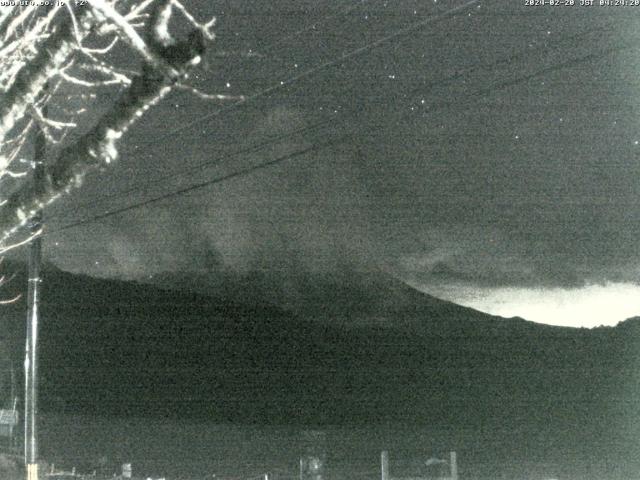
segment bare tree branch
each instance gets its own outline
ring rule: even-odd
[[[167,69],[167,73],[171,76],[177,78],[180,73],[171,66],[159,55],[151,48],[147,44],[143,39],[125,18],[116,11],[110,4],[103,0],[92,0],[91,4],[94,9],[104,16],[105,19],[117,26],[121,36],[125,42],[138,52],[147,63],[157,69]]]
[[[16,6],[11,6],[0,9],[0,35],[4,36],[4,32],[6,32],[8,25],[11,20],[11,17],[14,12],[18,10]]]
[[[65,63],[74,50],[75,37],[71,21],[67,21],[49,37],[39,50],[35,58],[21,69],[11,87],[5,94],[0,107],[0,145],[7,135],[24,115],[27,109],[41,93],[48,79],[54,76]],[[79,9],[78,17],[86,15],[87,9]],[[8,166],[0,164],[0,170]]]
[[[207,39],[213,39],[213,21],[201,24],[176,0],[146,0],[135,3],[124,16],[116,8],[117,1],[90,0],[90,8],[70,9],[70,15],[52,26],[53,13],[44,16],[49,23],[42,24],[42,19],[32,21],[30,33],[37,36],[40,46],[31,56],[11,65],[17,72],[0,105],[0,178],[4,175],[15,177],[25,174],[8,168],[17,159],[31,126],[36,122],[41,126],[49,143],[61,142],[65,135],[78,125],[77,114],[86,109],[88,103],[76,103],[82,99],[96,98],[95,88],[118,84],[125,88],[117,101],[97,121],[90,131],[66,146],[61,143],[56,155],[45,167],[45,187],[35,190],[32,176],[28,178],[13,193],[0,202],[0,254],[30,241],[34,236],[18,241],[13,239],[36,213],[49,204],[80,185],[87,173],[105,168],[116,160],[120,141],[131,126],[174,87],[185,88],[204,99],[223,100],[242,98],[207,94],[183,85],[191,68],[200,62]],[[142,64],[140,70],[133,73],[106,62],[95,55],[108,54],[119,38],[141,56]],[[193,30],[183,41],[175,41],[168,30],[172,7],[193,26]],[[60,85],[70,85],[82,89],[80,94],[62,89],[68,100],[74,99],[75,104],[58,106],[53,117],[43,113]],[[8,26],[20,24],[29,15],[12,13],[0,17],[0,27],[4,25],[6,38],[14,34]],[[103,39],[107,34],[110,42],[105,48],[89,48],[83,44],[94,38]],[[52,78],[56,79],[55,88],[43,96],[45,84]],[[145,31],[140,36],[132,22],[144,20]],[[27,47],[6,45],[18,52]],[[62,132],[61,138],[53,138],[52,131]],[[77,58],[72,56],[75,51],[82,55]],[[117,7],[123,9],[123,0]],[[151,13],[144,13],[151,6]]]
[[[156,63],[144,67],[141,74],[133,78],[131,84],[120,98],[98,122],[93,129],[73,144],[63,149],[52,164],[46,170],[46,185],[42,193],[37,193],[32,186],[32,180],[27,181],[25,186],[8,198],[0,213],[0,244],[3,244],[23,226],[40,210],[63,194],[79,186],[87,173],[111,164],[117,157],[117,144],[133,123],[169,92],[178,81],[186,76],[187,70],[194,62],[190,54],[197,55],[198,52],[191,52],[187,43],[177,45],[183,57],[170,59],[173,66],[170,71],[152,68]]]

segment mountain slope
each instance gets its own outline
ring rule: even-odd
[[[430,297],[386,276],[372,276],[319,287],[313,301],[300,301],[286,309],[252,299],[253,288],[232,299],[182,291],[163,290],[153,286],[72,275],[50,268],[46,273],[43,293],[41,346],[42,404],[44,409],[105,414],[198,417],[237,422],[293,422],[330,423],[396,421],[436,424],[502,426],[519,424],[546,428],[551,423],[560,429],[579,424],[583,435],[602,435],[625,423],[628,414],[638,411],[638,321],[629,321],[614,329],[579,330],[538,325],[518,319],[497,318]],[[25,303],[5,307],[4,325],[14,325],[14,360],[21,361],[23,315]],[[627,431],[635,431],[636,425],[627,424]],[[14,282],[24,284],[19,273]]]

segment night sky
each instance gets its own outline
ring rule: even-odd
[[[279,283],[310,273],[330,274],[345,268],[387,271],[434,295],[495,314],[577,326],[612,324],[640,313],[639,181],[640,7],[526,6],[524,0],[477,1],[447,16],[447,11],[465,4],[457,1],[193,1],[185,3],[198,17],[218,16],[217,38],[191,83],[206,92],[248,95],[246,103],[220,105],[178,90],[147,114],[125,138],[118,164],[107,172],[90,176],[81,189],[48,210],[47,257],[63,269],[98,276],[151,280],[162,272],[267,272]],[[68,229],[74,223],[281,158],[280,163],[141,207]],[[101,94],[93,108],[98,112],[113,97]]]

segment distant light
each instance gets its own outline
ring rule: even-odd
[[[226,84],[226,88],[230,88],[231,86],[231,85],[228,81]]]
[[[518,316],[534,322],[555,325],[590,328],[602,325],[612,326],[623,320],[636,316],[640,311],[640,285],[628,283],[607,283],[603,285],[589,285],[577,288],[570,288],[482,287],[460,286],[438,287],[433,288],[416,285],[418,289],[438,297],[491,314],[506,317]]]

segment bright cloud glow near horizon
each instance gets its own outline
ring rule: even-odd
[[[422,286],[420,290],[440,298],[490,314],[508,318],[517,316],[534,322],[562,326],[591,328],[601,326],[614,326],[618,323],[631,317],[640,316],[640,285],[629,283],[608,283],[601,285],[590,285],[579,288],[538,288],[508,287],[496,288],[461,286],[438,287],[434,288]]]

